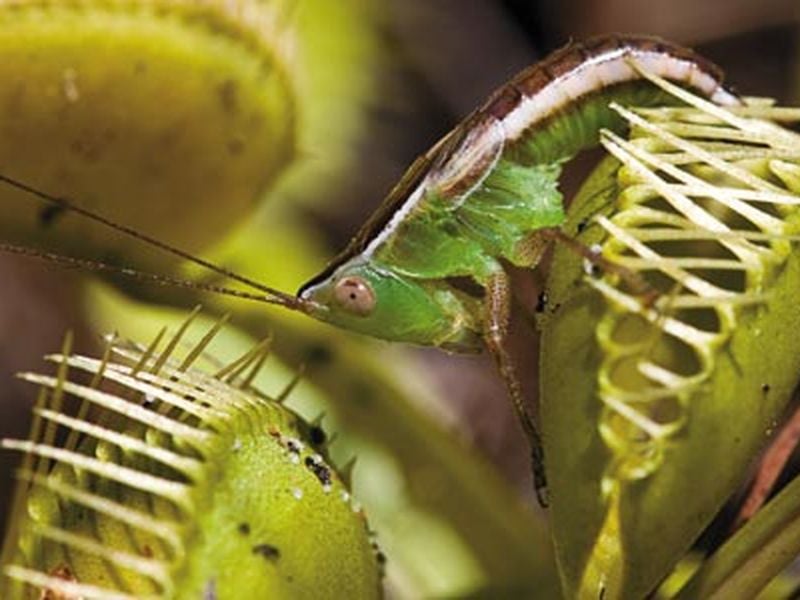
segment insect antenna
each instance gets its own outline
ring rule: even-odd
[[[65,256],[49,252],[7,243],[0,243],[0,251],[42,259],[59,265],[65,268],[85,269],[91,271],[115,273],[129,278],[161,285],[188,288],[280,305],[295,310],[303,310],[304,302],[298,298],[203,259],[129,227],[111,220],[99,214],[74,204],[67,199],[58,197],[2,174],[0,174],[0,181],[45,201],[54,206],[70,211],[167,253],[198,265],[210,271],[241,283],[264,294],[255,294],[215,285],[191,281],[163,275],[145,272],[92,260]]]
[[[0,252],[25,256],[42,260],[66,269],[73,269],[113,273],[130,279],[158,285],[193,289],[250,300],[266,303],[276,304],[290,308],[301,309],[301,301],[290,296],[291,305],[281,297],[276,298],[270,295],[258,294],[217,285],[197,282],[110,264],[98,261],[62,255],[24,246],[20,246],[0,241]]]

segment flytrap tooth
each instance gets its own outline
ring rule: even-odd
[[[179,371],[186,371],[202,354],[211,342],[218,334],[230,318],[230,313],[226,313],[220,317],[199,342],[195,344],[187,355],[183,360],[178,368]]]
[[[619,197],[619,202],[621,207],[628,207],[638,205],[654,199],[658,197],[658,192],[652,186],[642,181],[641,183],[628,186],[622,192]]]
[[[164,325],[143,352],[140,352],[136,349],[117,347],[113,348],[114,353],[134,359],[137,361],[132,370],[133,374],[142,371],[147,370],[150,363],[155,360],[154,358],[156,351],[167,332],[167,327]]]
[[[253,362],[248,373],[245,376],[238,384],[239,389],[249,389],[260,372],[263,366],[270,354],[272,339],[270,335],[265,341],[263,346]]]
[[[100,557],[118,567],[126,569],[152,579],[158,583],[168,596],[171,585],[171,580],[163,562],[146,558],[127,552],[111,549],[106,545],[91,538],[81,535],[77,535],[60,528],[44,526],[36,526],[37,533],[44,538],[63,545],[69,549]]]
[[[186,332],[202,310],[201,306],[197,305],[179,327],[175,334],[171,337],[166,346],[157,357],[149,371],[158,374],[160,370],[172,356]]]
[[[348,488],[352,487],[353,476],[357,462],[357,456],[353,456],[341,467],[338,469],[341,479],[344,481]]]
[[[132,376],[126,373],[127,367],[120,369],[112,368],[107,370],[105,379],[118,383],[127,388],[139,392],[144,399],[145,404],[150,404],[156,400],[165,405],[179,409],[184,412],[205,420],[222,414],[215,409],[203,406],[195,402],[186,399],[179,394],[174,393],[168,388],[180,388],[188,394],[195,390],[191,388],[147,372],[140,373],[136,376]],[[79,360],[68,359],[68,363],[75,368],[84,369],[94,372],[99,366],[99,361],[91,359]]]
[[[138,471],[130,468],[114,464],[110,464],[77,452],[72,452],[50,446],[23,441],[3,439],[0,444],[3,448],[36,454],[60,463],[84,470],[114,482],[131,486],[172,501],[183,509],[190,509],[189,488],[184,484]]]
[[[293,377],[288,383],[282,391],[276,396],[275,401],[279,403],[284,403],[289,396],[296,387],[301,380],[305,370],[305,365],[301,365]]]
[[[260,356],[261,352],[268,352],[272,340],[270,335],[261,341],[238,358],[234,360],[219,370],[214,374],[214,378],[228,382],[232,381],[248,367],[256,357]]]
[[[773,160],[768,163],[770,169],[790,191],[796,194],[800,194],[800,165],[780,160]]]
[[[147,595],[149,596],[133,595],[116,591],[112,589],[95,585],[84,584],[66,579],[62,576],[54,575],[34,570],[16,566],[9,566],[4,569],[4,574],[11,579],[28,584],[43,590],[43,594],[49,594],[51,598],[72,600],[74,598],[91,598],[99,600],[159,600],[158,596]],[[42,595],[43,599],[49,600],[48,596]]]
[[[190,479],[197,477],[202,466],[199,461],[189,458],[166,449],[160,445],[154,445],[135,437],[84,421],[56,412],[43,410],[38,412],[45,418],[82,434],[97,441],[95,456],[104,462],[115,463],[120,463],[120,451],[135,452],[178,470]],[[161,442],[165,441],[162,434]]]
[[[338,431],[333,431],[328,437],[326,441],[324,446],[326,450],[330,450],[334,445],[338,439],[339,435]]]
[[[159,429],[171,435],[188,439],[202,445],[209,441],[210,433],[175,420],[155,413],[112,394],[69,382],[65,382],[63,386],[65,391],[118,414],[123,417],[139,422],[153,428]],[[26,373],[18,375],[22,379],[42,386],[53,387],[57,381],[52,377]]]

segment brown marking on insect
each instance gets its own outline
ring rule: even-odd
[[[722,82],[722,72],[715,64],[690,49],[653,37],[643,36],[607,35],[588,39],[581,43],[571,43],[555,51],[542,61],[523,70],[508,83],[493,94],[480,110],[501,120],[510,113],[527,97],[533,97],[554,81],[578,72],[585,67],[589,61],[620,50],[628,50],[633,58],[638,54],[654,53],[665,55],[691,64],[717,81]],[[602,90],[605,86],[598,82],[598,90],[588,90],[582,97],[588,96],[594,91]]]
[[[497,119],[488,115],[482,114],[463,126],[468,128],[456,147],[447,150],[447,158],[441,166],[432,169],[429,177],[430,185],[441,197],[448,199],[461,198],[481,182],[492,169],[502,152],[504,143],[503,135]]]
[[[484,106],[482,111],[496,118],[501,119],[517,106],[523,96],[519,89],[513,85],[506,85],[493,93]]]

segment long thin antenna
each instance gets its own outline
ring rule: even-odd
[[[302,310],[302,304],[291,297],[293,304],[288,304],[283,298],[270,295],[261,295],[225,287],[185,280],[164,275],[151,273],[92,260],[61,255],[29,247],[20,246],[0,241],[0,252],[14,254],[38,259],[57,264],[60,268],[75,269],[112,273],[136,280],[166,286],[194,289],[265,303],[280,305],[292,309]]]
[[[161,241],[74,204],[67,200],[47,193],[0,173],[0,181],[55,205],[83,216],[91,220],[173,255],[203,267],[211,271],[244,284],[252,288],[274,296],[273,303],[300,310],[303,302],[294,296],[272,288],[191,254]],[[184,281],[163,276],[162,285],[174,285],[214,291],[215,286]],[[49,260],[59,255],[39,251],[38,257]],[[159,276],[142,273],[144,280],[156,281]],[[115,271],[110,265],[106,264],[97,271]],[[70,259],[76,268],[83,259]],[[129,269],[120,268],[115,272],[123,274]],[[5,251],[21,254],[26,254],[9,248]],[[87,268],[92,261],[85,261],[86,264],[80,266]],[[254,294],[251,299],[262,298]],[[34,257],[37,251],[27,254]],[[11,246],[19,250],[23,249],[18,246]],[[93,263],[99,265],[104,263]]]

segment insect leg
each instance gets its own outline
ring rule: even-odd
[[[660,294],[655,288],[647,282],[641,274],[604,257],[593,249],[567,234],[560,229],[554,227],[537,230],[536,234],[544,239],[562,243],[569,249],[606,272],[613,273],[617,275],[627,283],[635,294],[641,297],[645,306],[651,306]]]
[[[501,376],[506,386],[513,408],[529,442],[531,451],[534,487],[539,504],[545,508],[548,504],[542,443],[540,435],[533,419],[525,407],[522,389],[511,358],[506,349],[505,344],[507,337],[510,314],[510,283],[508,275],[501,270],[490,276],[486,285],[486,294],[484,306],[484,340],[487,348],[494,358]]]

